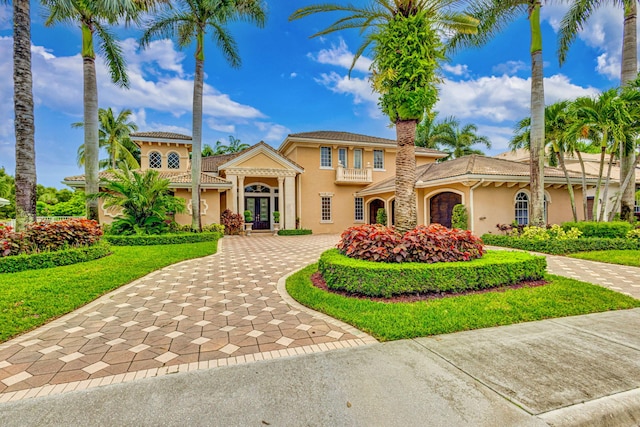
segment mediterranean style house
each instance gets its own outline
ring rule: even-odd
[[[280,211],[280,227],[284,229],[307,228],[316,233],[340,233],[349,226],[375,222],[378,209],[386,209],[389,226],[395,222],[395,164],[396,144],[394,140],[344,132],[316,131],[288,135],[277,150],[262,141],[238,153],[206,157],[202,159],[201,186],[201,212],[203,224],[220,222],[220,212],[226,209],[242,214],[246,210],[253,212],[253,230],[274,230],[273,211]],[[471,230],[477,234],[495,232],[497,223],[527,222],[529,206],[529,171],[527,165],[519,162],[475,155],[438,163],[447,154],[439,151],[416,147],[418,220],[422,224],[439,223],[450,227],[453,206],[460,203],[467,206]],[[168,132],[140,132],[131,134],[131,139],[141,148],[141,169],[157,169],[162,177],[168,179],[175,196],[190,200],[191,178],[189,159],[192,137]],[[559,169],[547,167],[545,171],[545,213],[550,224],[572,219],[565,178]],[[572,173],[571,178],[578,201],[582,196],[582,184],[579,173]],[[101,203],[100,220],[109,224],[118,213],[106,209]],[[73,187],[84,187],[84,176],[66,177],[63,183]],[[190,225],[190,203],[186,203],[189,212],[176,215],[176,222]],[[587,188],[595,185],[596,177],[588,177]],[[110,179],[109,171],[100,173],[101,178]]]

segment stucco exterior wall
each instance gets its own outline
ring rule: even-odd
[[[214,223],[220,223],[220,192],[215,189],[203,189],[201,192],[201,221],[202,225],[208,225]],[[191,212],[190,208],[191,200],[191,192],[186,189],[175,189],[175,196],[184,199],[187,209],[184,213],[176,214],[175,219],[178,224],[185,225],[191,224]]]
[[[181,171],[185,172],[189,170],[189,154],[191,147],[190,145],[181,144],[149,142],[139,142],[141,153],[141,169],[145,170],[149,169],[149,153],[154,151],[160,153],[162,158],[162,167],[154,170],[163,171]],[[167,157],[170,152],[176,152],[180,157],[180,164],[178,169],[168,169]]]

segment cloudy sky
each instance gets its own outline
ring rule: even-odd
[[[244,23],[229,27],[237,41],[242,60],[241,69],[231,69],[209,40],[206,50],[203,142],[213,144],[232,135],[248,145],[263,140],[277,148],[288,133],[318,130],[339,130],[395,138],[394,130],[379,112],[376,95],[372,93],[367,78],[369,60],[365,56],[348,79],[347,73],[353,53],[360,43],[358,31],[312,39],[308,36],[334,21],[338,15],[313,17],[290,23],[287,18],[295,9],[316,2],[311,0],[285,1],[268,1],[269,15],[266,27],[262,30]],[[528,115],[530,74],[528,22],[524,16],[485,47],[457,52],[443,66],[443,80],[437,109],[442,116],[454,115],[463,123],[475,123],[494,145],[489,154],[506,151],[514,122]],[[82,143],[82,131],[70,128],[71,123],[82,121],[82,61],[79,53],[81,41],[79,29],[73,26],[43,27],[44,11],[34,10],[32,42],[34,90],[36,105],[36,144],[38,181],[44,185],[62,187],[61,180],[66,176],[82,173],[75,160],[77,147]],[[190,134],[194,63],[192,49],[179,50],[172,40],[156,40],[145,50],[140,50],[137,41],[141,31],[134,28],[115,28],[121,40],[131,84],[128,91],[112,85],[102,61],[98,61],[99,104],[102,108],[131,109],[141,131],[162,130]],[[598,11],[572,47],[566,64],[560,69],[555,54],[558,23],[566,10],[566,6],[544,6],[543,25],[546,103],[592,94],[619,84],[620,55],[622,34],[622,11],[612,8]],[[13,115],[11,12],[9,6],[0,6],[0,154],[0,165],[13,175],[15,165]]]

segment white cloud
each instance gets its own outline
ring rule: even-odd
[[[513,128],[509,126],[497,126],[482,124],[478,125],[478,134],[486,137],[491,141],[492,147],[489,151],[492,153],[500,153],[509,150],[509,142],[513,135]],[[484,147],[479,147],[483,150],[487,149]]]
[[[146,119],[146,109],[142,108],[137,110],[132,110],[132,113],[130,117],[130,120],[136,124],[139,128],[143,128],[147,126]]]
[[[266,142],[276,142],[278,143],[284,140],[285,136],[292,132],[290,129],[284,126],[277,124],[266,122],[256,122],[256,126],[262,133],[261,139]]]
[[[447,63],[443,64],[442,69],[446,72],[456,76],[465,76],[465,77],[469,75],[469,72],[468,65],[464,64],[459,64],[453,65]]]
[[[212,118],[206,120],[208,127],[214,130],[226,133],[234,134],[236,131],[236,126],[232,124],[226,123],[222,123]]]
[[[297,77],[299,75],[295,72],[291,72],[293,73],[290,73],[290,78],[293,79]]]
[[[529,67],[525,62],[520,60],[516,61],[511,60],[494,66],[492,69],[493,73],[504,75],[513,75],[517,74],[520,70],[525,70]]]
[[[191,129],[179,126],[162,123],[153,122],[149,125],[147,130],[163,132],[169,132],[181,134],[186,135],[191,135]]]
[[[343,39],[340,39],[338,45],[332,44],[330,49],[322,49],[316,54],[308,53],[308,57],[319,63],[338,66],[349,70],[353,64],[354,54],[349,50],[347,45]],[[372,62],[368,57],[361,56],[356,63],[353,70],[368,73]]]
[[[359,104],[365,102],[372,102],[376,104],[378,100],[378,95],[374,93],[367,78],[350,78],[345,75],[341,75],[335,72],[329,73],[322,73],[319,78],[315,79],[316,82],[326,87],[335,93],[352,95],[354,98],[354,103]]]

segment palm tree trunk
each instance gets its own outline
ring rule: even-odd
[[[554,143],[554,148],[556,151],[558,159],[560,166],[563,171],[567,184],[568,191],[569,193],[572,212],[574,222],[578,222],[574,190],[568,173],[564,159],[564,152],[557,148]]]
[[[98,109],[98,94],[95,65],[95,54],[93,48],[93,34],[90,27],[83,23],[82,26],[82,33],[83,43],[82,50],[83,64],[84,92],[83,96],[84,102],[84,118],[85,174],[86,187],[85,190],[88,195],[97,194],[99,190],[98,180],[99,162]],[[99,221],[98,199],[90,197],[87,200],[87,218],[92,220]]]
[[[540,9],[541,5],[538,0],[532,3],[529,17],[531,30],[531,52],[532,70],[531,93],[531,126],[530,135],[531,139],[530,160],[530,182],[531,200],[530,225],[545,226],[544,211],[544,157],[545,135],[545,124],[544,109],[545,111],[542,47],[542,40],[540,24]]]
[[[14,84],[14,95],[16,151],[15,187],[16,193],[16,208],[35,220],[36,214],[36,190],[35,133],[31,62],[31,51],[30,2],[26,0],[13,0],[13,11],[14,29],[13,48],[14,70],[13,74]]]
[[[636,0],[627,2],[625,9],[623,33],[621,85],[624,85],[633,80],[637,77],[637,6]],[[635,174],[631,174],[631,179],[630,183],[622,193],[621,204],[621,219],[627,221],[634,221],[635,189]],[[629,147],[628,151],[623,148],[620,161],[621,173],[620,179],[627,176],[632,169],[635,162],[635,147]]]
[[[397,120],[396,125],[397,140],[398,150],[396,156],[396,174],[395,178],[396,212],[396,228],[401,234],[416,227],[417,223],[417,211],[415,189],[416,172],[415,149],[415,136],[417,120]]]
[[[202,125],[203,103],[203,73],[204,59],[203,42],[204,34],[200,31],[197,36],[196,59],[196,65],[194,81],[193,106],[192,143],[192,157],[191,161],[192,183],[192,228],[196,230],[201,230],[200,199],[200,183],[201,167],[202,145]]]
[[[621,185],[620,190],[617,195],[612,209],[609,216],[609,221],[612,221],[613,219],[614,212],[617,211],[619,204],[621,201],[621,194],[623,194],[626,188],[629,186],[632,176],[635,176],[635,169],[640,161],[640,157],[636,155],[635,157],[635,161],[632,168],[628,172],[623,181]]]
[[[576,150],[576,154],[578,158],[581,169],[582,191],[584,220],[587,221],[589,217],[588,212],[588,199],[587,192],[586,177],[586,173],[583,159],[579,150]]]
[[[604,188],[603,197],[603,201],[600,208],[600,212],[599,219],[601,220],[605,220],[605,215],[608,198],[608,193],[610,181],[611,171],[615,156],[615,149],[613,149],[610,156],[607,173]]]
[[[592,214],[595,221],[599,221],[598,212],[599,199],[601,187],[604,168],[604,163],[606,152],[606,147],[608,135],[606,129],[603,133],[601,144],[601,154],[599,167],[598,180],[596,186],[596,190],[594,199],[593,210]]]

